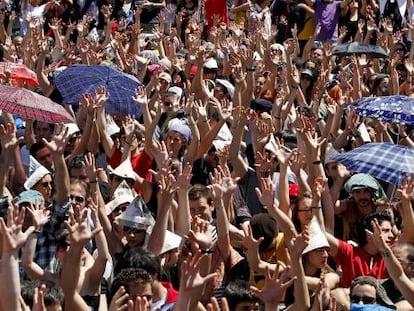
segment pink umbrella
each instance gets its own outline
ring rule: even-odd
[[[41,121],[49,123],[57,123],[74,122],[73,117],[60,105],[52,101],[48,98],[23,88],[17,87],[0,85],[0,108],[5,111],[23,118]]]

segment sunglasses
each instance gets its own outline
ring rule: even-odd
[[[351,303],[359,304],[362,300],[363,304],[373,304],[376,300],[376,298],[374,297],[369,297],[363,296],[363,297],[355,295],[352,295],[351,298]]]
[[[131,227],[123,227],[123,232],[126,234],[137,234],[142,233],[147,231],[145,230],[139,229]]]
[[[86,200],[84,199],[86,198],[79,196],[70,195],[70,200],[73,201],[73,200],[77,203],[82,203]]]

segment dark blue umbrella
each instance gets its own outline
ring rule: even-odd
[[[339,44],[333,47],[332,51],[333,55],[344,56],[358,55],[365,54],[370,56],[374,58],[383,58],[388,57],[388,53],[381,47],[376,45],[372,45],[365,43],[355,41],[350,43]]]
[[[363,116],[385,121],[391,123],[396,123],[410,125],[414,125],[414,98],[400,95],[396,95],[392,96],[370,97],[364,97],[357,100],[350,104],[350,106],[355,108],[357,114]]]
[[[110,66],[96,65],[74,65],[66,69],[54,79],[54,83],[57,87],[66,103],[69,104],[76,104],[80,101],[82,94],[94,92],[99,86],[105,86],[109,94],[109,98],[105,106],[105,110],[109,113],[117,115],[132,115],[138,117],[141,115],[141,111],[132,99],[138,86],[142,85],[134,76],[124,73]]]
[[[350,170],[368,174],[374,177],[388,182],[392,184],[399,185],[402,183],[404,177],[411,174],[414,174],[414,149],[406,146],[398,145],[387,143],[369,143],[345,153],[340,154],[334,157],[335,160],[340,162]]]

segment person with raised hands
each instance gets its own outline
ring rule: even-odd
[[[18,257],[19,251],[35,228],[31,226],[25,231],[23,231],[23,225],[25,217],[25,209],[24,207],[19,210],[18,205],[8,206],[7,216],[7,220],[1,216],[0,221],[0,228],[2,237],[1,242],[1,254],[0,277],[2,281],[0,284],[0,311],[22,311],[19,299],[21,290],[20,283]]]
[[[82,252],[82,256],[81,277],[77,286],[78,291],[93,310],[98,310],[100,302],[100,286],[108,258],[110,257],[106,240],[103,231],[99,231],[95,236],[95,241],[97,249],[97,255],[95,259],[85,248]],[[50,281],[58,284],[62,286],[61,271],[58,273],[51,273],[43,269],[33,261],[33,256],[35,252],[38,234],[49,219],[47,211],[41,205],[33,206],[31,203],[28,208],[33,220],[36,231],[30,235],[29,239],[25,246],[23,254],[22,263],[25,270],[30,278]],[[71,247],[67,232],[64,231],[59,233],[57,244],[56,256],[62,265],[69,253],[68,249]],[[94,228],[101,228],[98,212],[98,204],[97,193],[94,193],[88,204],[90,210]],[[74,209],[78,218],[85,212],[89,212],[85,209],[81,210]],[[86,224],[90,228],[90,224]]]
[[[208,265],[208,255],[202,253],[196,245],[193,245],[194,255],[189,251],[181,265],[181,272],[179,294],[174,310],[177,311],[190,311],[195,310],[194,306],[201,300],[202,292],[207,283],[214,279],[218,275],[215,273],[210,273],[203,276],[201,272],[203,266]]]
[[[65,226],[68,232],[69,241],[70,245],[67,252],[62,261],[62,266],[60,278],[61,282],[60,283],[65,295],[65,309],[67,310],[80,311],[89,310],[89,307],[80,295],[79,281],[84,282],[87,280],[82,274],[81,262],[83,257],[85,244],[102,231],[102,227],[98,224],[93,231],[90,230],[87,221],[87,212],[85,209],[83,212],[78,214],[75,219],[75,214],[72,212],[69,213],[69,221],[65,221]]]

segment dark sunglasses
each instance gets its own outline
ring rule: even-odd
[[[77,203],[82,203],[86,200],[84,199],[86,198],[79,196],[70,195],[70,200],[73,201],[73,200]]]
[[[137,234],[142,233],[147,231],[145,230],[139,229],[131,227],[123,227],[123,232],[126,234]]]
[[[369,297],[363,296],[363,297],[355,295],[352,295],[351,298],[351,303],[359,304],[362,300],[363,304],[373,304],[376,300],[376,298],[374,297]]]

